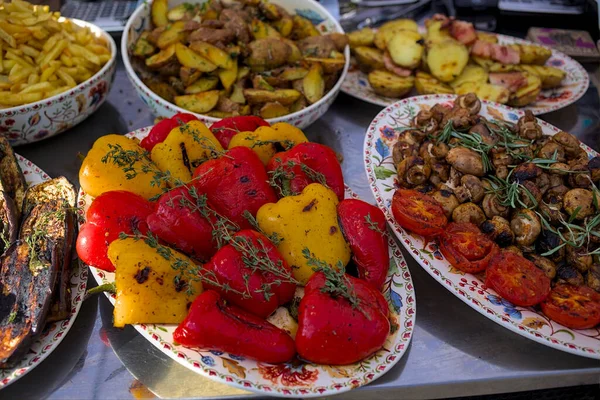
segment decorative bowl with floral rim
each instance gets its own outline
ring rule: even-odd
[[[72,261],[70,282],[71,292],[71,316],[67,319],[47,324],[39,338],[33,342],[29,351],[14,367],[7,369],[0,369],[0,390],[16,381],[29,372],[43,361],[48,355],[54,351],[64,338],[72,326],[83,302],[86,290],[88,272],[86,267],[77,260]],[[34,185],[50,179],[50,177],[38,167],[30,161],[17,154],[17,159],[29,186]]]
[[[169,118],[180,112],[190,112],[158,96],[145,85],[133,68],[129,51],[135,43],[142,32],[150,27],[150,12],[151,0],[141,5],[131,16],[128,21],[123,34],[121,44],[121,52],[127,75],[141,99],[155,116]],[[301,129],[306,128],[322,116],[329,108],[339,93],[350,64],[350,53],[348,45],[344,51],[346,62],[338,80],[332,89],[328,92],[317,102],[299,111],[278,118],[266,119],[271,124],[282,122],[289,123]],[[290,13],[300,15],[311,21],[323,34],[335,32],[344,33],[343,29],[334,17],[318,2],[310,0],[271,0],[271,2],[280,6]],[[195,113],[200,120],[207,124],[212,124],[220,119]],[[169,2],[169,6],[173,7],[185,2],[196,4],[204,3],[205,1],[174,0]]]
[[[112,38],[108,33],[91,23],[75,19],[70,19],[75,25],[89,28],[93,34],[104,39],[110,48],[111,58],[94,76],[69,90],[49,98],[32,103],[0,110],[0,134],[6,136],[12,146],[16,146],[39,141],[56,135],[78,124],[95,112],[104,102],[112,85],[116,69],[117,46]]]
[[[394,219],[390,210],[393,194],[398,185],[396,171],[392,158],[392,148],[398,137],[398,133],[410,125],[412,120],[420,110],[429,109],[437,103],[443,103],[452,106],[456,95],[425,95],[401,100],[387,107],[377,115],[368,128],[364,145],[364,160],[367,177],[377,203],[384,213],[396,236],[413,257],[436,281],[471,307],[491,320],[520,335],[553,348],[586,357],[600,359],[600,326],[591,329],[577,330],[567,328],[548,318],[536,307],[517,307],[499,296],[493,289],[486,287],[482,274],[473,275],[457,270],[444,258],[435,242],[426,240],[422,237],[404,230]],[[524,114],[523,110],[512,108],[495,103],[483,101],[480,115],[487,118],[515,122]],[[545,135],[553,135],[561,130],[538,119]],[[592,158],[598,154],[586,145],[580,145]]]
[[[519,109],[525,110],[529,109],[536,115],[548,113],[565,107],[575,102],[583,96],[589,87],[589,78],[588,74],[581,64],[565,54],[555,49],[551,49],[552,55],[545,65],[561,69],[567,73],[560,87],[551,89],[545,89],[540,92],[536,101]],[[373,104],[385,107],[399,100],[398,98],[391,98],[379,95],[374,92],[369,83],[366,74],[360,71],[353,60],[341,89],[344,93]],[[505,35],[497,34],[500,44],[526,44],[533,45],[534,43],[521,39]],[[417,96],[416,90],[413,89],[408,96]],[[546,47],[538,44],[534,45]]]
[[[246,390],[274,396],[304,398],[337,394],[368,384],[389,371],[400,359],[406,351],[411,339],[415,323],[416,306],[414,289],[410,274],[400,249],[388,231],[390,267],[384,287],[383,293],[390,307],[390,320],[392,328],[383,348],[368,358],[356,364],[341,366],[318,365],[297,360],[291,363],[273,365],[262,363],[235,355],[209,349],[190,349],[173,342],[172,335],[176,325],[141,324],[133,325],[135,329],[160,350],[180,364],[208,378]],[[99,285],[114,282],[114,274],[90,266],[90,270]],[[93,198],[80,190],[78,200],[81,222]],[[128,136],[142,139],[149,133],[151,126],[131,132]],[[347,186],[346,197],[359,198]],[[114,305],[115,297],[109,294],[109,299]]]

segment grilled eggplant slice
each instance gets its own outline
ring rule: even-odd
[[[3,254],[7,250],[10,245],[16,241],[18,235],[19,225],[18,213],[13,199],[6,195],[5,191],[0,191],[0,254]]]
[[[8,197],[12,198],[18,212],[20,213],[23,200],[27,188],[27,184],[14,152],[8,141],[4,136],[0,135],[0,181],[2,185],[2,189]]]
[[[74,187],[66,178],[62,176],[48,180],[29,188],[24,197],[22,210],[24,216],[28,215],[32,208],[37,204],[53,200],[57,201],[62,199],[67,202],[69,208],[75,208],[77,194]]]

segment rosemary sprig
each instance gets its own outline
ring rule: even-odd
[[[523,208],[532,209],[538,207],[538,202],[529,189],[516,180],[511,180],[510,178],[514,169],[509,172],[509,173],[506,179],[502,179],[494,175],[483,178],[489,184],[489,188],[485,192],[494,194],[501,205],[505,207],[518,208]],[[530,200],[531,205],[527,205],[521,198],[522,193]]]
[[[451,147],[455,147],[462,146],[478,153],[481,157],[485,173],[493,170],[493,165],[489,157],[488,152],[495,146],[485,142],[480,134],[476,133],[461,132],[454,129],[452,121],[448,121],[440,135],[435,138],[436,142],[438,143],[442,142],[447,144]],[[457,143],[452,143],[449,141],[453,138],[459,139]]]

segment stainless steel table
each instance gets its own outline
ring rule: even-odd
[[[600,361],[583,358],[548,348],[510,332],[471,309],[437,283],[405,253],[414,281],[417,299],[417,324],[410,347],[396,367],[371,385],[347,394],[343,398],[383,398],[421,399],[512,392],[557,387],[600,384]],[[132,394],[173,398],[204,398],[208,397],[245,398],[251,394],[206,379],[171,360],[138,334],[133,328],[118,329],[112,328],[112,307],[103,295],[85,302],[73,327],[57,350],[32,372],[0,393],[1,399],[77,399],[132,398]],[[18,152],[34,162],[52,176],[64,175],[75,183],[80,163],[77,154],[87,152],[96,138],[109,133],[123,133],[152,124],[153,119],[127,80],[123,67],[119,65],[115,82],[107,102],[95,114],[78,126],[59,136],[42,142],[18,148]],[[343,169],[348,184],[365,200],[374,202],[363,168],[362,154],[364,131],[381,109],[341,94],[328,113],[307,130],[310,140],[325,143],[344,155]],[[577,104],[542,117],[560,128],[573,133],[598,150],[600,146],[600,104],[597,90],[593,86]],[[592,78],[596,81],[596,72],[591,71]]]

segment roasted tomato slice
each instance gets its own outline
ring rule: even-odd
[[[402,189],[397,189],[393,196],[392,205],[392,212],[399,225],[408,230],[417,234],[427,237],[432,237],[440,235],[443,231],[448,222],[441,205],[432,197],[414,190]]]
[[[445,229],[439,240],[440,248],[441,252],[454,267],[464,272],[471,273],[475,273],[480,272],[486,269],[492,257],[496,255],[499,251],[499,247],[482,233],[477,226],[471,223],[459,223],[451,222]]]
[[[567,284],[557,284],[551,291],[549,295],[541,304],[541,308],[545,315],[553,320],[569,328],[576,329],[588,329],[600,324],[600,294],[588,287],[584,286],[575,286]]]
[[[490,262],[486,274],[486,285],[492,288],[502,297],[512,303],[519,306],[532,306],[541,302],[547,297],[550,292],[550,279],[530,261],[519,255],[508,251],[502,251],[493,257]]]

